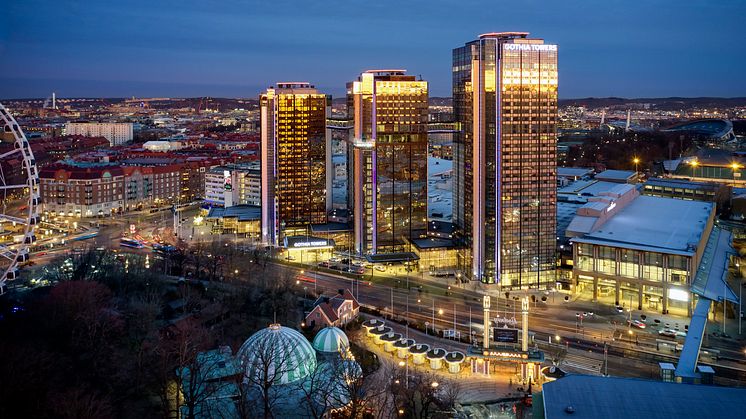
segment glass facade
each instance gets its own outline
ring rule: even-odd
[[[458,259],[462,270],[475,279],[508,287],[542,287],[555,282],[556,166],[557,75],[557,47],[536,39],[528,39],[525,33],[483,34],[479,39],[453,50],[453,89],[454,113],[460,129],[454,144],[454,222],[458,230],[458,238],[466,248]]]
[[[330,113],[331,97],[320,93],[307,83],[278,83],[276,88],[271,88],[261,95],[262,151],[262,237],[265,242],[276,246],[283,240],[285,229],[306,229],[312,224],[326,223],[328,205],[327,174],[328,144],[326,118]]]
[[[427,135],[428,83],[405,74],[403,70],[371,70],[363,73],[357,81],[348,84],[348,117],[354,120],[354,133],[350,147],[353,167],[348,173],[355,227],[355,250],[359,253],[384,253],[410,251],[407,239],[425,237],[427,228]]]

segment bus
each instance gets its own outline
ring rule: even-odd
[[[90,239],[95,237],[99,235],[98,231],[93,231],[95,232],[92,232],[80,235],[70,239],[68,240],[72,241],[80,241]]]
[[[132,248],[140,249],[144,247],[143,244],[138,241],[134,239],[126,238],[122,238],[120,241],[120,246]]]

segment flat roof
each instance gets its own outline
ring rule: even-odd
[[[674,254],[693,255],[703,233],[714,204],[710,202],[692,201],[643,195],[636,198],[597,229],[578,238],[573,239],[574,242],[597,244]]]
[[[606,170],[598,174],[594,177],[597,179],[601,179],[602,180],[607,179],[619,181],[626,181],[634,177],[636,173],[634,171],[616,170]]]
[[[451,239],[439,238],[433,237],[424,238],[412,239],[411,242],[413,244],[419,249],[428,249],[445,248],[449,248],[456,247],[456,243]]]
[[[558,194],[566,194],[588,196],[596,196],[601,193],[610,191],[620,184],[616,182],[610,182],[598,180],[578,180],[558,190]]]
[[[311,224],[311,231],[314,233],[321,233],[342,232],[351,231],[352,229],[348,224],[342,223],[332,222],[322,224]]]
[[[700,190],[715,190],[722,186],[715,183],[699,182],[691,181],[683,179],[663,178],[649,178],[644,184],[644,186],[656,186],[678,188],[684,188]]]
[[[208,213],[206,219],[229,218],[238,218],[238,221],[255,221],[261,219],[261,207],[252,205],[235,205],[227,208],[219,207],[211,207]]]
[[[660,419],[710,418],[720,418],[735,417],[746,411],[746,389],[742,388],[673,383],[629,378],[580,375],[571,374],[555,381],[544,383],[542,392],[545,419],[565,418],[582,419],[624,419],[637,418]],[[572,408],[572,414],[567,412],[568,407]]]
[[[565,167],[557,167],[557,176],[582,176],[593,173],[593,168]]]

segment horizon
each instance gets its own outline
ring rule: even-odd
[[[609,97],[746,97],[746,82],[733,69],[744,67],[746,59],[746,45],[738,41],[741,17],[746,15],[746,3],[729,1],[712,4],[702,0],[682,4],[663,0],[650,4],[633,5],[617,0],[602,5],[586,0],[551,5],[536,1],[511,4],[508,14],[500,7],[486,7],[479,1],[464,1],[456,7],[444,1],[395,3],[331,2],[299,5],[285,0],[271,3],[230,1],[216,7],[192,0],[179,3],[178,9],[169,4],[135,0],[106,4],[82,4],[72,1],[33,0],[9,4],[0,33],[0,52],[6,60],[0,70],[1,96],[11,99],[49,96],[53,90],[62,97],[254,97],[267,86],[281,79],[305,79],[335,97],[343,95],[345,84],[367,68],[388,67],[405,68],[429,82],[432,97],[451,96],[451,51],[483,33],[497,30],[522,30],[559,47],[560,98]],[[703,19],[703,15],[717,15],[719,19]]]

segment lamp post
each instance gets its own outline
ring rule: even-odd
[[[634,157],[633,160],[633,162],[635,166],[635,171],[636,177],[638,174],[638,164],[640,163],[640,159],[638,157]]]
[[[692,177],[695,178],[696,178],[696,168],[697,168],[699,164],[698,160],[693,160],[689,162],[689,165],[692,166]]]
[[[736,184],[736,177],[740,177],[740,173],[741,172],[737,171],[743,167],[739,164],[735,162],[734,162],[729,166],[732,170],[733,178],[733,187],[735,190]],[[730,202],[731,210],[732,212],[733,196],[733,191],[731,191],[730,196]]]

